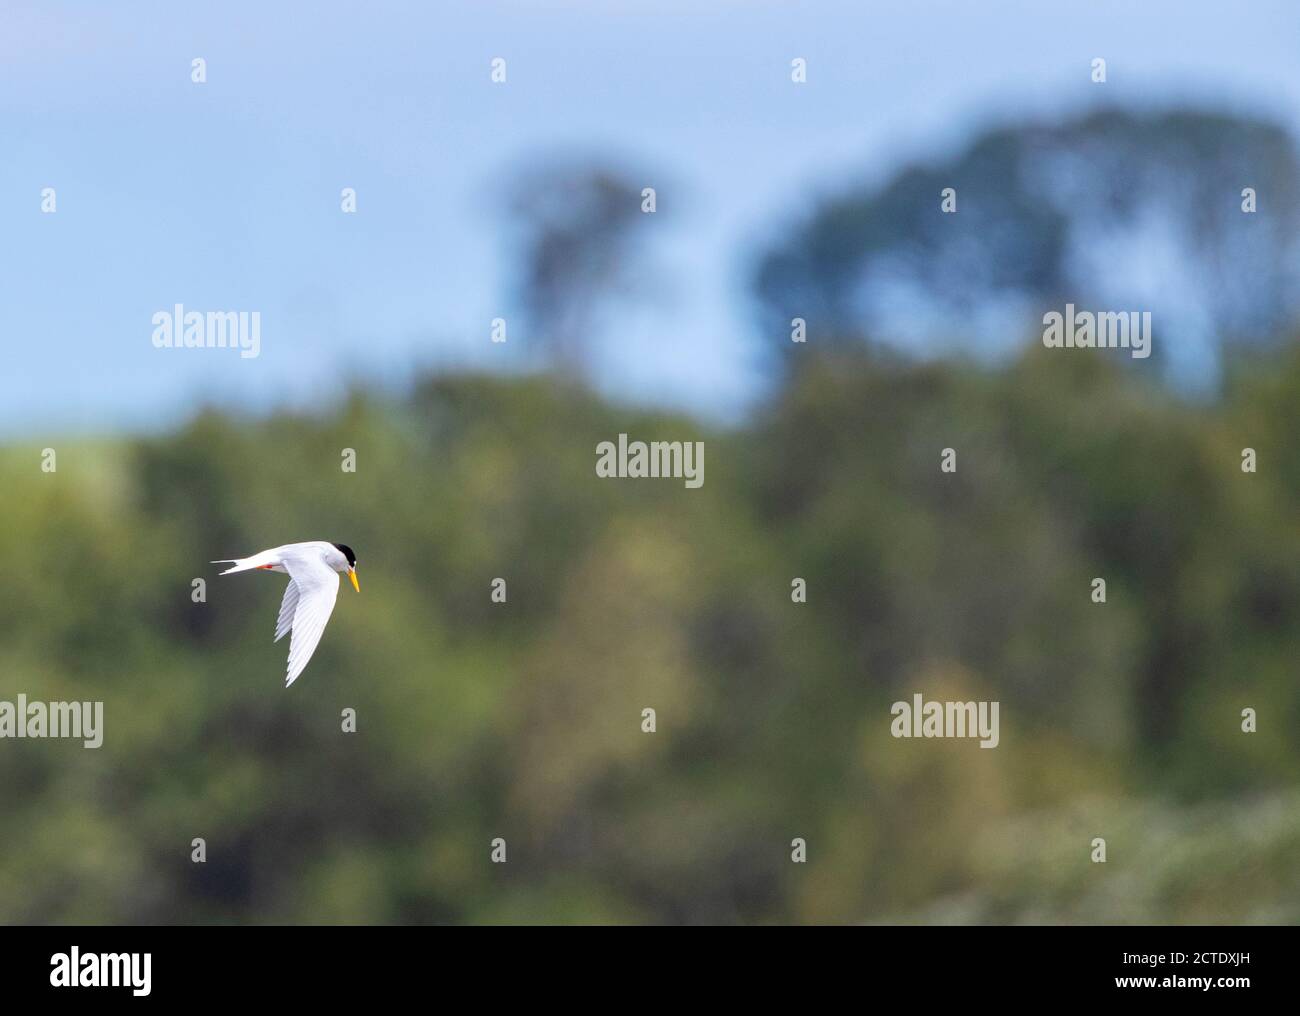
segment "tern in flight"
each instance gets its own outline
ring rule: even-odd
[[[280,609],[275,635],[275,642],[292,630],[285,687],[290,686],[302,673],[318,645],[335,605],[340,581],[338,576],[344,573],[348,575],[355,590],[359,592],[354,551],[346,545],[320,541],[287,544],[241,559],[225,559],[210,563],[231,563],[233,567],[220,573],[222,575],[249,570],[266,570],[288,574],[290,578]]]

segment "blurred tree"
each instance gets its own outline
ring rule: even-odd
[[[1,449],[0,698],[104,700],[103,748],[40,740],[0,741],[0,920],[11,922],[852,921],[901,915],[936,920],[1296,920],[1294,868],[1300,637],[1300,454],[1300,349],[1288,348],[1235,371],[1221,401],[1189,407],[1105,360],[1033,350],[1002,370],[890,363],[853,348],[816,359],[752,424],[720,433],[686,419],[616,407],[552,378],[432,377],[399,401],[359,395],[329,414],[244,420],[207,412],[179,432],[90,445],[61,442],[58,474],[40,473],[36,448]],[[288,692],[280,684],[285,648],[270,639],[283,582],[264,575],[216,580],[209,559],[303,533],[342,534],[364,555],[364,594],[342,602],[308,674]],[[704,486],[594,478],[591,449],[617,431],[699,435],[717,466]],[[1001,701],[1004,737],[995,752],[957,741],[900,743],[889,735],[890,703],[919,691],[932,699]],[[1086,861],[1086,844],[1102,826],[1116,849],[1103,880]],[[366,484],[338,471],[337,448],[364,440]],[[938,452],[958,434],[960,471],[942,475]],[[1255,475],[1239,469],[1245,433],[1263,465]],[[507,838],[511,863],[493,867],[486,845]],[[509,604],[490,601],[491,577],[509,576]],[[807,578],[808,603],[790,601],[791,575]],[[1110,582],[1104,607],[1088,596],[1094,575]],[[808,840],[808,865],[790,862],[793,837]],[[193,577],[209,577],[207,602],[191,601]],[[1258,733],[1240,731],[1245,706],[1259,710]],[[194,836],[208,840],[207,863],[189,861]],[[357,733],[340,730],[341,709],[356,709]],[[657,731],[642,731],[643,708],[657,708]]]
[[[507,189],[506,204],[517,247],[515,289],[536,343],[561,370],[578,375],[590,374],[595,329],[601,327],[601,316],[612,300],[638,294],[644,273],[644,233],[635,227],[643,216],[641,188],[615,169],[578,163],[555,163],[516,178]]]
[[[816,208],[810,218],[761,256],[753,278],[767,336],[780,336],[784,351],[798,350],[787,341],[790,318],[805,317],[816,344],[858,344],[868,339],[927,351],[959,343],[979,353],[1004,350],[1040,326],[1042,313],[1071,300],[1082,307],[1153,310],[1157,328],[1177,337],[1177,347],[1156,351],[1183,379],[1213,378],[1223,343],[1258,344],[1277,337],[1300,317],[1300,163],[1291,137],[1279,127],[1249,119],[1190,112],[1152,116],[1103,110],[1059,127],[1023,126],[986,132],[952,160],[902,169],[880,188],[857,186]],[[940,208],[944,188],[956,190],[954,213]],[[1258,211],[1243,212],[1244,189],[1254,190]]]

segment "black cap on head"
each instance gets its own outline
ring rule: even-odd
[[[356,556],[352,549],[346,545],[335,543],[333,545],[344,555],[347,560],[350,567],[355,567],[356,563]]]

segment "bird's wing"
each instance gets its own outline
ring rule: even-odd
[[[295,614],[299,599],[298,585],[291,577],[285,591],[278,617],[274,641],[278,641],[292,629]]]
[[[293,613],[291,643],[286,680],[286,687],[292,684],[303,671],[318,645],[326,625],[333,611],[338,594],[339,576],[314,552],[284,554],[282,561],[292,580],[291,587],[297,586],[297,603]]]

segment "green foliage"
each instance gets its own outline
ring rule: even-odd
[[[850,352],[812,362],[751,426],[722,432],[679,417],[615,408],[552,378],[435,377],[399,401],[361,393],[322,419],[283,415],[254,421],[205,412],[175,435],[58,447],[58,473],[41,473],[38,447],[1,450],[0,698],[104,700],[106,737],[98,751],[67,741],[0,741],[0,919],[7,922],[984,921],[1296,920],[1300,914],[1294,867],[1300,639],[1300,357],[1293,354],[1237,371],[1220,403],[1193,407],[1150,389],[1103,357],[1049,355],[1037,349],[999,373],[962,366],[894,366]],[[358,551],[362,595],[346,589],[315,659],[291,690],[281,685],[286,644],[271,641],[283,579],[254,573],[218,578],[210,561],[301,538],[345,541]],[[892,739],[889,705],[917,691],[929,698],[1000,700],[1002,745]],[[596,478],[595,444],[617,436],[706,441],[706,484]],[[490,840],[508,840],[508,864],[489,864]],[[1107,864],[1088,861],[1093,836],[1108,838]],[[1259,710],[1259,733],[1239,732],[1243,707]],[[1258,449],[1259,473],[1240,471],[1242,447]],[[808,864],[790,863],[792,838],[808,840]],[[207,839],[208,862],[190,863],[191,838]],[[339,470],[341,449],[358,449],[357,474]],[[1093,577],[1108,579],[1108,603],[1090,601]],[[957,473],[939,472],[942,448],[957,449]],[[793,577],[808,580],[808,603],[791,603]],[[208,579],[207,603],[190,602],[193,578]],[[491,603],[490,582],[507,579],[508,603]],[[341,733],[341,710],[357,709],[358,732]],[[657,709],[657,732],[640,731],[644,707]]]

